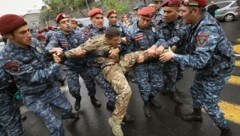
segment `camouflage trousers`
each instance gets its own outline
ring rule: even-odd
[[[94,79],[91,77],[89,75],[87,71],[87,70],[86,66],[82,66],[81,68],[75,69],[70,69],[66,70],[66,75],[69,91],[74,98],[78,98],[80,95],[80,90],[81,86],[79,80],[79,76],[81,76],[85,84],[88,91],[88,95],[91,96],[95,96],[96,92]]]
[[[58,118],[54,112],[53,113],[52,106],[53,106],[61,110],[62,114],[62,116],[67,116],[71,114],[72,112],[72,108],[69,102],[63,94],[61,94],[61,91],[58,85],[56,84],[52,87],[47,89],[45,93],[44,94],[36,95],[32,95],[26,96],[22,95],[22,98],[24,103],[29,110],[41,118],[46,126],[50,132],[50,135],[53,136],[64,136],[64,129],[60,119],[58,119]]]
[[[11,95],[7,94],[0,94],[0,136],[24,136],[25,134],[24,130],[22,125],[20,112],[19,110],[14,103],[13,98]]]
[[[168,61],[170,62],[165,62],[163,65],[164,81],[165,86],[166,90],[171,92],[175,92],[177,79],[178,71],[179,67],[178,69],[178,63],[176,62]]]
[[[94,78],[97,83],[101,88],[102,89],[103,89],[105,95],[108,99],[108,102],[114,105],[116,101],[116,95],[113,88],[109,82],[105,79],[103,74],[100,68],[101,67],[89,67],[87,68],[88,70],[88,74],[93,78]]]
[[[143,54],[145,52],[141,51],[137,51],[139,52],[135,52],[127,54],[121,57],[119,63],[116,63],[112,65],[106,66],[106,67],[102,69],[102,72],[107,81],[112,85],[117,96],[116,95],[116,100],[115,109],[112,114],[112,119],[117,123],[121,123],[123,118],[125,115],[127,110],[128,104],[130,100],[132,93],[131,88],[124,74],[135,64],[136,64],[139,54]]]
[[[217,75],[211,76],[211,74],[206,74],[206,71],[198,72],[196,74],[194,79],[193,84],[190,89],[193,101],[193,108],[199,109],[203,108],[206,112],[212,119],[216,124],[218,126],[222,128],[225,128],[227,125],[227,123],[223,115],[223,114],[218,105],[218,102],[220,98],[220,93],[224,86],[227,82],[230,76],[233,69],[232,67],[231,69],[221,72],[220,71]]]

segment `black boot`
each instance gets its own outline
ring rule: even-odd
[[[70,113],[70,114],[63,116],[62,117],[63,120],[68,119],[80,119],[79,114],[75,113]]]
[[[221,135],[219,136],[232,136],[233,134],[233,133],[229,127],[223,128],[219,127],[221,131]]]
[[[144,113],[147,118],[151,118],[151,115],[149,102],[144,102],[144,106],[143,107]]]
[[[77,98],[76,97],[75,106],[75,110],[78,111],[80,110],[81,104],[81,96]]]
[[[150,95],[149,99],[149,103],[152,107],[153,106],[157,108],[161,108],[161,107],[160,103],[155,100],[154,98],[155,97]]]
[[[115,108],[115,104],[113,102],[109,102],[109,100],[106,105],[107,110],[110,110],[108,111],[113,112]]]
[[[170,98],[176,103],[180,105],[184,104],[183,103],[182,101],[178,96],[176,92],[170,92],[169,95]]]
[[[90,96],[91,102],[95,107],[101,107],[101,105],[100,101],[95,98],[95,96]]]
[[[194,109],[194,111],[192,113],[183,115],[181,118],[182,118],[182,120],[190,122],[194,121],[197,122],[202,122],[203,121],[201,111],[201,109]]]
[[[133,123],[135,120],[136,119],[132,116],[126,113],[123,119],[123,122],[128,123]]]

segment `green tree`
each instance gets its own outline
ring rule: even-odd
[[[130,1],[128,0],[103,0],[104,6],[105,6],[107,10],[113,9],[117,11],[119,14],[124,13],[127,11],[128,11],[130,5]]]

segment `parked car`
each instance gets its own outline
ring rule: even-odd
[[[228,22],[233,20],[238,17],[240,17],[240,8],[237,2],[236,1],[236,0],[232,1],[225,1],[215,2],[215,3],[218,7],[218,8],[215,12],[215,18],[218,20],[223,20]],[[207,4],[206,9],[208,9],[209,5],[208,6]]]

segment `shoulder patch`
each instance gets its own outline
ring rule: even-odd
[[[15,73],[19,73],[20,71],[20,66],[18,62],[19,61],[16,61],[12,60],[14,61],[9,61],[6,63],[5,63],[3,67],[4,67],[4,69],[10,72]]]
[[[199,34],[199,36],[198,34],[196,38],[197,42],[197,46],[199,47],[203,47],[207,44],[209,35],[207,34]]]

